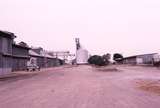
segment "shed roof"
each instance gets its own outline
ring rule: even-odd
[[[2,36],[14,39],[15,38],[17,37],[15,36],[14,33],[6,31],[4,31],[0,30],[0,36]]]
[[[55,58],[47,52],[48,51],[42,50],[40,54],[41,55],[48,58]]]
[[[18,44],[13,44],[14,47],[22,48],[27,49],[31,49],[27,46],[23,46]]]
[[[51,58],[55,58],[54,57],[48,54],[45,54],[45,57]]]
[[[33,56],[42,57],[42,56],[31,49],[30,51],[29,49],[29,55]]]
[[[31,57],[27,56],[17,55],[12,55],[13,58],[20,58],[29,59]]]
[[[128,59],[135,58],[141,56],[152,55],[159,54],[157,53],[151,53],[147,54],[143,54],[137,55],[126,57],[122,58],[124,59]]]

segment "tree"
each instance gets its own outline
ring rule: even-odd
[[[98,55],[95,55],[91,56],[88,60],[89,64],[95,64],[96,62],[99,58],[99,56]]]
[[[109,61],[111,58],[111,54],[107,53],[108,54],[104,54],[102,57],[105,62],[106,65],[108,65],[110,61]]]
[[[91,56],[88,60],[88,63],[90,64],[99,65],[97,66],[102,66],[106,65],[106,61],[105,60],[102,56],[97,55],[93,55],[95,56]]]
[[[115,53],[113,56],[113,60],[119,63],[121,63],[123,59],[123,55],[118,53]]]

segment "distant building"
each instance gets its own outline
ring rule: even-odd
[[[141,64],[153,64],[153,59],[154,55],[158,54],[156,53],[153,53],[149,54],[145,54],[132,56],[123,58],[123,63],[126,64],[134,64],[132,65]]]
[[[46,66],[46,59],[43,54],[43,48],[39,47],[37,48],[33,48],[29,51],[31,59],[37,60],[36,61],[37,64],[35,64],[41,68],[45,68]]]
[[[60,61],[57,62],[58,59],[55,58],[46,52],[44,52],[45,64],[45,66],[46,68],[60,65],[59,62]]]
[[[41,47],[37,48],[32,48],[29,52],[30,58],[30,62],[33,61],[35,62],[33,63],[37,63],[35,64],[41,68],[45,68],[57,66],[64,64],[62,61],[62,60],[59,59],[54,57],[51,53],[48,52],[43,50],[43,48],[39,48]]]
[[[61,60],[62,61],[64,62],[62,63],[71,64],[72,64],[72,61],[75,56],[75,54],[72,54],[68,51],[52,51],[47,53],[49,54],[49,55],[53,57]]]
[[[41,55],[36,52],[32,49],[30,49],[29,51],[30,61],[29,59],[28,64],[33,64],[39,66],[41,68],[45,67],[44,58],[45,57]]]
[[[12,71],[16,71],[25,70],[27,69],[27,61],[30,59],[29,54],[29,49],[30,49],[26,43],[22,42],[18,44],[13,44],[12,49],[12,59],[13,57],[12,61],[13,61],[12,67]]]
[[[4,31],[0,31],[0,75],[3,75],[11,73],[12,69],[12,46],[14,42],[13,41],[16,36],[12,33]]]

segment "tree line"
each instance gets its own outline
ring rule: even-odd
[[[94,55],[89,58],[88,61],[89,64],[100,66],[104,66],[110,64],[111,56],[112,55],[108,53],[101,56],[102,55]],[[123,60],[123,55],[118,53],[115,53],[113,56],[113,60],[116,62],[121,63]]]

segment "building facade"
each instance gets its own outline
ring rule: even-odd
[[[28,65],[33,64],[39,66],[41,68],[45,67],[44,58],[44,57],[39,54],[33,51],[35,50],[31,49],[29,51],[30,60],[28,61]]]
[[[148,54],[138,55],[132,56],[123,58],[123,63],[126,64],[130,64],[134,65],[141,64],[145,64],[152,65],[153,63],[154,54],[155,55],[158,53],[150,53],[152,54]]]
[[[41,48],[34,48],[30,49],[29,53],[30,57],[30,61],[29,62],[31,63],[33,61],[35,65],[39,66],[41,68],[47,68],[57,66],[63,65],[64,64],[63,61],[57,58],[56,58],[52,55],[46,51],[45,51]]]
[[[15,36],[14,33],[4,31],[0,31],[0,76],[2,76],[11,73],[13,71],[17,71],[26,70],[28,65],[28,62],[33,62],[38,66],[41,68],[45,68],[62,65],[63,63],[63,61],[57,58],[56,58],[48,52],[44,50],[42,49],[44,48],[29,48],[27,44],[23,42],[16,44],[14,41]]]
[[[27,61],[30,59],[29,54],[29,50],[30,48],[26,45],[17,44],[13,44],[12,47],[12,62],[13,60],[12,67],[12,71],[16,71],[25,70],[27,69]]]
[[[12,33],[4,31],[0,31],[0,75],[5,75],[11,73],[12,69],[12,47],[13,41],[16,36]]]

